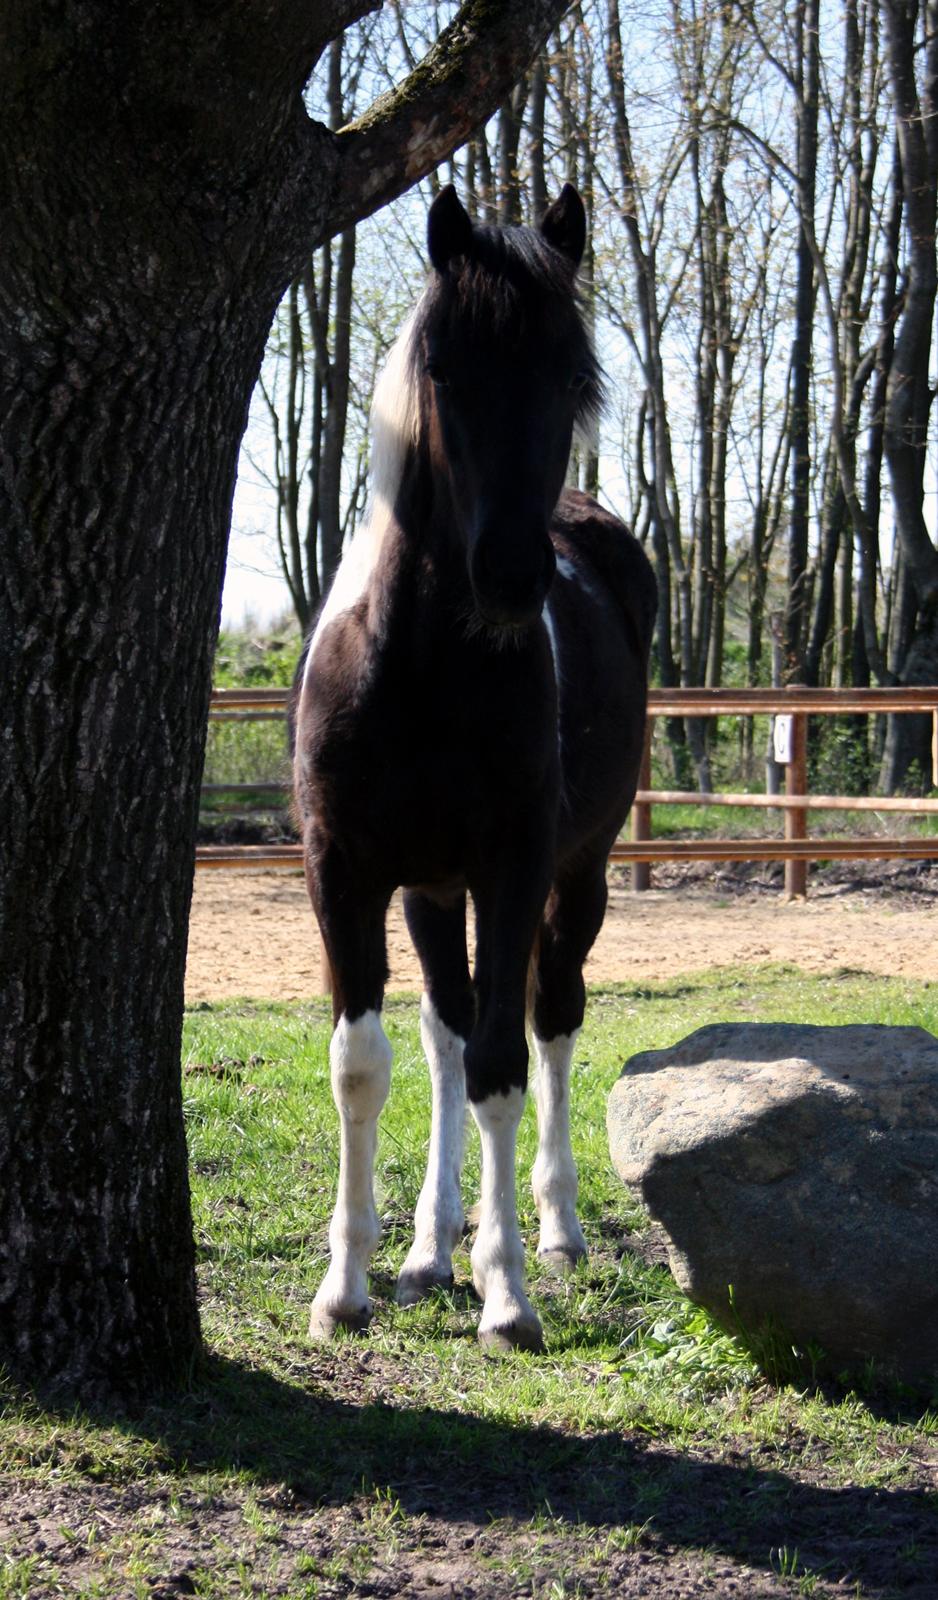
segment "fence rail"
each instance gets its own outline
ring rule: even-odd
[[[810,811],[847,811],[930,815],[938,813],[938,800],[891,797],[810,795],[807,791],[807,716],[912,713],[932,716],[933,780],[938,787],[938,687],[851,689],[810,689],[799,686],[786,689],[652,689],[649,694],[648,723],[639,787],[631,815],[631,839],[617,841],[610,859],[631,864],[635,889],[649,888],[652,863],[666,861],[785,861],[785,892],[792,896],[805,894],[809,860],[938,859],[938,838],[808,837],[808,818]],[[785,794],[700,793],[696,791],[656,790],[651,787],[651,742],[657,717],[767,715],[791,718]],[[774,809],[784,813],[784,839],[715,838],[683,840],[652,838],[652,806],[673,804]],[[288,689],[235,688],[213,691],[210,716],[219,721],[271,720],[285,716]],[[199,868],[297,866],[303,859],[300,845],[286,843],[273,845],[208,845],[197,848],[196,863]],[[205,792],[278,792],[278,784],[206,784]]]
[[[929,686],[870,688],[812,688],[793,686],[785,689],[767,688],[650,688],[648,699],[649,714],[687,716],[735,714],[770,714],[776,712],[802,712],[824,714],[907,712],[934,713],[938,708],[938,687]],[[238,687],[212,690],[211,715],[216,718],[234,712],[267,712],[284,715],[291,690],[277,687]]]

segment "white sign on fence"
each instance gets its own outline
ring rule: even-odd
[[[792,714],[777,714],[774,718],[773,738],[774,752],[774,758],[777,763],[784,764],[790,763],[792,759],[794,718]]]

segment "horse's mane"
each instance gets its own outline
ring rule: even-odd
[[[415,442],[419,425],[418,392],[413,360],[414,332],[421,301],[405,320],[379,374],[372,400],[371,413],[372,444],[368,522],[379,519],[384,523],[392,511],[401,480],[409,447]]]
[[[415,312],[411,313],[401,328],[377,380],[371,407],[372,448],[368,500],[364,518],[346,547],[330,589],[318,613],[308,649],[307,661],[311,661],[315,641],[330,621],[354,604],[365,591],[391,522],[410,447],[416,438],[418,426],[418,394],[411,356]]]

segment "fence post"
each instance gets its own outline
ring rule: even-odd
[[[805,796],[807,792],[807,715],[796,711],[792,716],[792,742],[790,759],[786,766],[786,796]],[[784,861],[784,889],[788,898],[802,898],[806,897],[808,861],[804,858]],[[784,836],[786,840],[808,837],[808,810],[800,807],[785,807]]]
[[[634,801],[631,814],[631,836],[633,843],[651,839],[651,804],[644,801]],[[646,719],[643,749],[638,780],[638,789],[645,790],[651,789],[651,749],[655,718],[649,715]],[[651,885],[651,863],[646,861],[632,862],[631,873],[632,890],[636,892],[647,891]]]

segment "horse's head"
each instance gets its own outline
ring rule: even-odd
[[[575,423],[600,403],[600,373],[576,302],[575,275],[585,246],[586,222],[582,200],[568,184],[536,229],[474,226],[451,186],[443,190],[430,208],[427,245],[434,270],[415,325],[413,351],[435,465],[448,476],[456,528],[464,543],[470,582],[477,612],[488,626],[508,629],[529,626],[540,614],[556,568],[548,527],[564,481]]]

